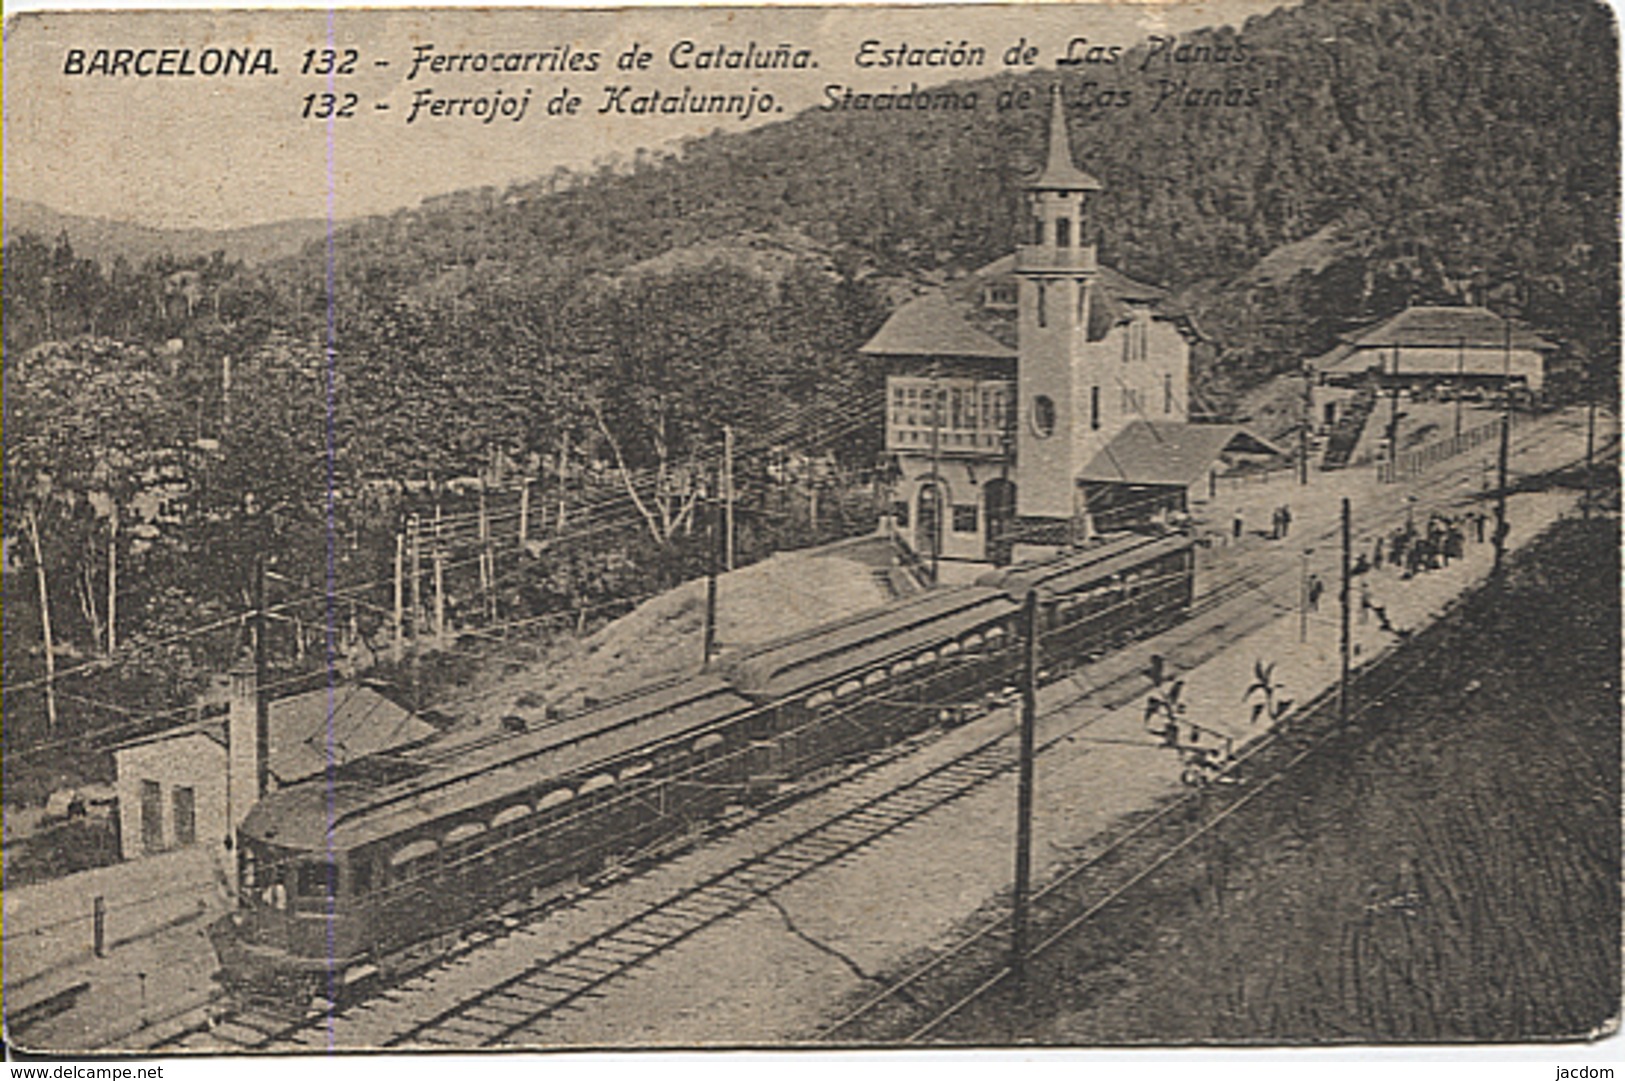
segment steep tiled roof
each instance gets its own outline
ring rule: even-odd
[[[908,302],[892,314],[876,335],[860,349],[861,353],[874,355],[1014,358],[1015,350],[968,323],[960,312],[940,293],[930,293]]]
[[[867,355],[1014,358],[1018,346],[1015,310],[987,307],[983,300],[990,289],[1016,286],[1015,255],[1003,256],[944,287],[903,304],[860,351]],[[1113,326],[1130,318],[1130,305],[1149,305],[1154,317],[1182,322],[1193,335],[1197,331],[1164,289],[1138,281],[1109,266],[1101,265],[1097,270],[1087,338],[1093,342],[1105,338]]]

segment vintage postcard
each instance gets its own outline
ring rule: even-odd
[[[1615,1030],[1620,1009],[1619,64],[1616,15],[1594,1],[1218,0],[1138,4],[26,12],[7,19],[4,44],[4,1017],[10,1048],[54,1055],[520,1049],[1561,1045],[1580,1062]]]

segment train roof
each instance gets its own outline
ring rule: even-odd
[[[500,800],[555,779],[590,771],[603,763],[680,738],[752,707],[715,675],[707,674],[661,685],[548,727],[468,752],[454,764],[381,786],[343,778],[331,785],[319,779],[284,789],[260,801],[244,822],[244,834],[275,844],[299,849],[350,848]]]
[[[1086,587],[1094,581],[1126,570],[1153,559],[1191,547],[1191,538],[1178,534],[1159,537],[1141,534],[1130,534],[1111,539],[1101,545],[1055,559],[1024,565],[983,576],[978,584],[998,587],[1014,599],[1024,598],[1028,591],[1036,589],[1042,597],[1070,593]]]
[[[737,691],[758,701],[789,697],[839,678],[843,674],[862,671],[945,638],[951,637],[1016,609],[1002,592],[975,585],[934,591],[758,647],[732,660],[726,671]]]

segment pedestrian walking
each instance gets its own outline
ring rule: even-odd
[[[1360,600],[1358,621],[1361,626],[1367,625],[1372,604],[1368,581],[1362,579],[1359,588],[1359,594]]]
[[[1236,540],[1240,540],[1243,534],[1244,526],[1244,520],[1241,510],[1234,513],[1232,525],[1232,537]]]
[[[1319,599],[1324,591],[1324,586],[1318,575],[1311,574],[1308,584],[1307,593],[1310,611],[1318,612]]]
[[[1292,518],[1292,515],[1289,504],[1285,504],[1280,508],[1281,528],[1281,535],[1283,538],[1289,535]]]
[[[1384,562],[1384,538],[1380,535],[1375,539],[1372,557],[1372,565],[1374,569],[1380,570]]]

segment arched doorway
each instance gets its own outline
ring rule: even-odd
[[[941,487],[935,482],[927,481],[921,485],[917,495],[915,528],[916,552],[922,558],[930,561],[941,554],[943,509],[944,503]]]
[[[986,523],[986,559],[1001,566],[1010,562],[1012,542],[1010,538],[1015,517],[1016,497],[1016,484],[1003,477],[990,480],[983,486],[984,502],[984,519]]]

